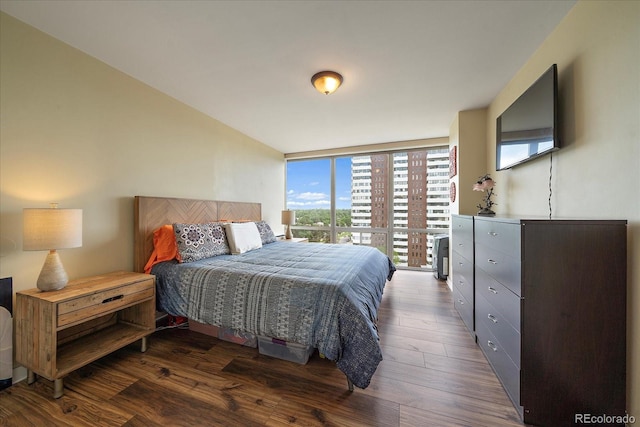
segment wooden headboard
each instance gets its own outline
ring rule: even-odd
[[[146,264],[153,251],[153,232],[162,225],[177,223],[201,223],[221,221],[258,221],[262,219],[260,203],[219,201],[173,198],[135,196],[134,209],[134,270],[142,273]]]

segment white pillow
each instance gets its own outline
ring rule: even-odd
[[[239,254],[263,247],[262,246],[262,240],[258,228],[254,222],[248,222],[244,223],[228,223],[224,225],[230,249],[232,254]]]

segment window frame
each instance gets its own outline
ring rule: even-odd
[[[433,236],[441,234],[449,234],[450,211],[444,214],[447,218],[447,228],[412,228],[395,226],[395,204],[394,200],[396,172],[394,166],[394,155],[399,153],[408,154],[413,151],[425,151],[443,149],[449,155],[449,144],[438,144],[405,148],[399,148],[391,150],[365,152],[329,154],[313,156],[285,157],[285,206],[288,202],[288,184],[286,179],[288,162],[319,160],[330,160],[330,225],[320,226],[306,226],[292,225],[292,231],[300,230],[323,231],[328,233],[330,243],[338,243],[338,233],[353,233],[384,234],[386,243],[386,254],[393,260],[394,254],[394,239],[397,234],[406,234],[408,243],[412,233],[422,233]],[[381,155],[382,154],[388,156],[389,171],[387,184],[390,194],[387,205],[387,226],[383,228],[377,227],[342,227],[336,225],[336,160],[341,158],[350,157]],[[426,271],[433,271],[432,263],[430,267],[421,267],[397,266],[402,269]],[[427,237],[427,245],[433,241]],[[429,250],[427,246],[427,261],[429,256]],[[407,252],[411,249],[407,245]],[[445,208],[449,210],[450,204]]]

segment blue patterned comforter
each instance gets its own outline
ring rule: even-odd
[[[172,315],[188,317],[199,322],[275,338],[314,347],[331,360],[336,361],[338,368],[358,387],[366,389],[382,357],[375,321],[386,281],[390,279],[396,269],[388,257],[376,249],[364,246],[329,244],[293,244],[285,242],[276,242],[240,255],[223,255],[190,263],[164,262],[153,267],[152,274],[156,275],[159,308]]]

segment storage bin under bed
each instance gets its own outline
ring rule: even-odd
[[[258,336],[258,345],[259,353],[265,355],[305,365],[314,350],[314,347],[306,346],[277,339],[262,336]]]

